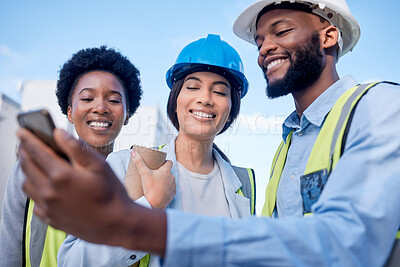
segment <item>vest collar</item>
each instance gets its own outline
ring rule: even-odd
[[[286,119],[283,124],[283,140],[285,141],[288,135],[292,130],[302,129],[304,130],[310,123],[318,127],[321,127],[324,120],[331,109],[342,94],[349,89],[357,85],[356,81],[351,75],[347,75],[336,82],[332,85],[319,96],[304,112],[301,121],[298,117],[296,111],[292,112]]]

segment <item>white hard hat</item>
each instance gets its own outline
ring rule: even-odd
[[[253,4],[243,11],[234,22],[233,29],[234,33],[240,38],[250,43],[255,45],[256,23],[257,16],[264,7],[275,4],[278,5],[285,2],[292,3],[298,3],[307,5],[311,8],[312,12],[324,18],[334,26],[338,28],[341,33],[341,37],[338,42],[340,49],[338,57],[340,57],[352,50],[357,43],[360,37],[360,27],[356,20],[352,15],[348,6],[345,0],[286,0],[261,0]]]

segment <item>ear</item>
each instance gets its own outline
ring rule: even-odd
[[[339,36],[339,31],[335,26],[331,25],[322,30],[321,35],[322,48],[327,49],[333,47],[337,44]]]
[[[68,105],[67,112],[67,117],[68,121],[72,124],[74,124],[73,118],[72,115],[72,108],[69,106]]]
[[[129,122],[129,114],[127,114],[123,125],[127,125]]]

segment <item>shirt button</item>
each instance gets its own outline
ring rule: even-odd
[[[303,132],[301,130],[299,133],[298,131],[298,136],[302,136],[303,134]]]
[[[292,179],[292,181],[295,177],[296,176],[292,174],[291,176],[290,174],[290,179]]]
[[[130,257],[131,260],[135,260],[136,259],[136,255],[132,254]]]

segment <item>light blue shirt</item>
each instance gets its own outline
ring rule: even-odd
[[[295,130],[286,165],[278,189],[277,202],[279,219],[259,218],[249,218],[238,220],[231,220],[224,218],[207,218],[168,210],[168,225],[167,248],[163,266],[383,266],[391,250],[400,223],[400,87],[384,83],[374,87],[362,98],[355,112],[348,136],[344,153],[333,171],[319,199],[312,207],[313,216],[303,217],[299,181],[299,176],[303,174],[309,154],[326,115],[342,93],[357,83],[348,75],[329,88],[305,111],[300,121],[295,113],[288,117],[283,126],[283,138],[293,129]]]
[[[278,213],[273,215],[283,218],[291,216],[303,217],[303,204],[300,192],[300,176],[303,175],[313,146],[316,140],[323,123],[326,116],[333,107],[337,99],[347,90],[357,85],[357,83],[351,76],[347,76],[334,84],[321,94],[304,112],[300,120],[295,110],[282,124],[283,132],[282,136],[284,141],[293,129],[293,133],[285,165],[279,184],[277,194],[277,207]]]

